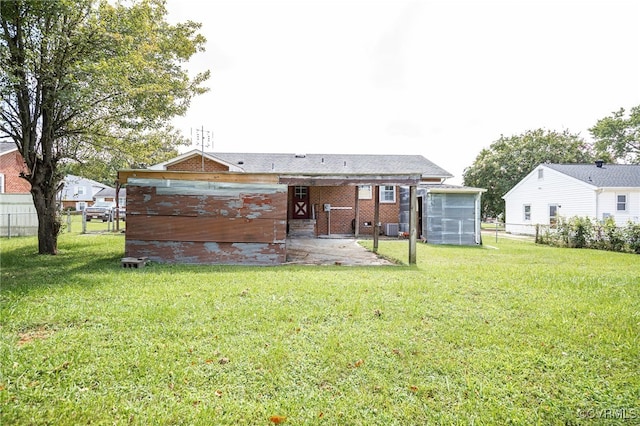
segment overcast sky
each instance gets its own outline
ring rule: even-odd
[[[205,151],[239,152],[421,154],[456,176],[448,183],[461,183],[464,168],[470,166],[479,152],[501,136],[510,136],[539,128],[577,133],[590,140],[588,128],[615,110],[640,105],[640,0],[489,0],[481,1],[359,0],[221,1],[215,0],[168,0],[169,20],[173,22],[191,20],[203,23],[201,32],[207,39],[206,52],[196,55],[187,66],[192,73],[210,68],[209,92],[195,99],[187,115],[174,121],[187,137],[197,127],[213,133],[212,144]]]

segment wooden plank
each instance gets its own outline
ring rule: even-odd
[[[212,264],[237,264],[260,265],[278,265],[286,262],[286,243],[237,243],[203,242],[149,241],[127,240],[125,244],[125,252],[127,256],[136,257],[143,257],[156,262],[167,263]]]
[[[278,174],[256,173],[230,172],[220,172],[216,173],[202,172],[170,171],[162,170],[134,169],[136,170],[122,170],[118,171],[118,182],[125,186],[130,178],[154,179],[177,180],[208,181],[239,183],[255,183],[278,184]]]
[[[259,218],[266,219],[286,219],[287,193],[259,194],[244,194],[240,193],[238,197],[207,195],[201,195],[157,194],[157,188],[149,186],[127,186],[127,216],[143,215],[148,216],[169,216],[214,217],[238,218],[245,217],[253,219]]]
[[[158,241],[241,242],[254,242],[261,243],[284,242],[286,238],[286,220],[215,217],[154,216],[142,215],[127,215],[127,225],[126,236],[127,240]]]

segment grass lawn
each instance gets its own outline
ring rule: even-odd
[[[60,235],[60,256],[37,257],[35,238],[1,239],[0,345],[0,424],[279,424],[533,424],[633,424],[640,419],[640,256],[588,250],[560,249],[503,239],[490,245],[498,249],[441,247],[418,244],[418,266],[365,267],[313,266],[253,267],[151,265],[138,270],[119,268],[125,238],[121,235],[81,235],[73,233]],[[380,241],[380,253],[405,261],[408,249],[407,241]]]

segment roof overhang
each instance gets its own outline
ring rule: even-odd
[[[128,170],[119,170],[118,175],[118,183],[125,186],[130,178],[144,179],[185,180],[219,182],[251,183],[282,184],[290,186],[345,186],[368,185],[402,185],[409,186],[424,183],[425,179],[418,174],[396,175],[285,175],[274,173],[219,172],[215,173],[141,169],[132,169]],[[439,183],[439,178],[433,180]]]
[[[279,183],[294,186],[345,186],[368,185],[416,185],[420,183],[421,179],[421,175],[279,175]]]

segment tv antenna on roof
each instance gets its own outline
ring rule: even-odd
[[[208,130],[204,130],[203,126],[199,129],[195,128],[196,138],[196,145],[198,141],[201,148],[201,157],[202,161],[201,166],[202,171],[204,171],[204,149],[205,147],[209,148],[213,148],[212,137],[213,139],[213,132]],[[191,129],[191,133],[192,143],[193,145],[193,129]]]

